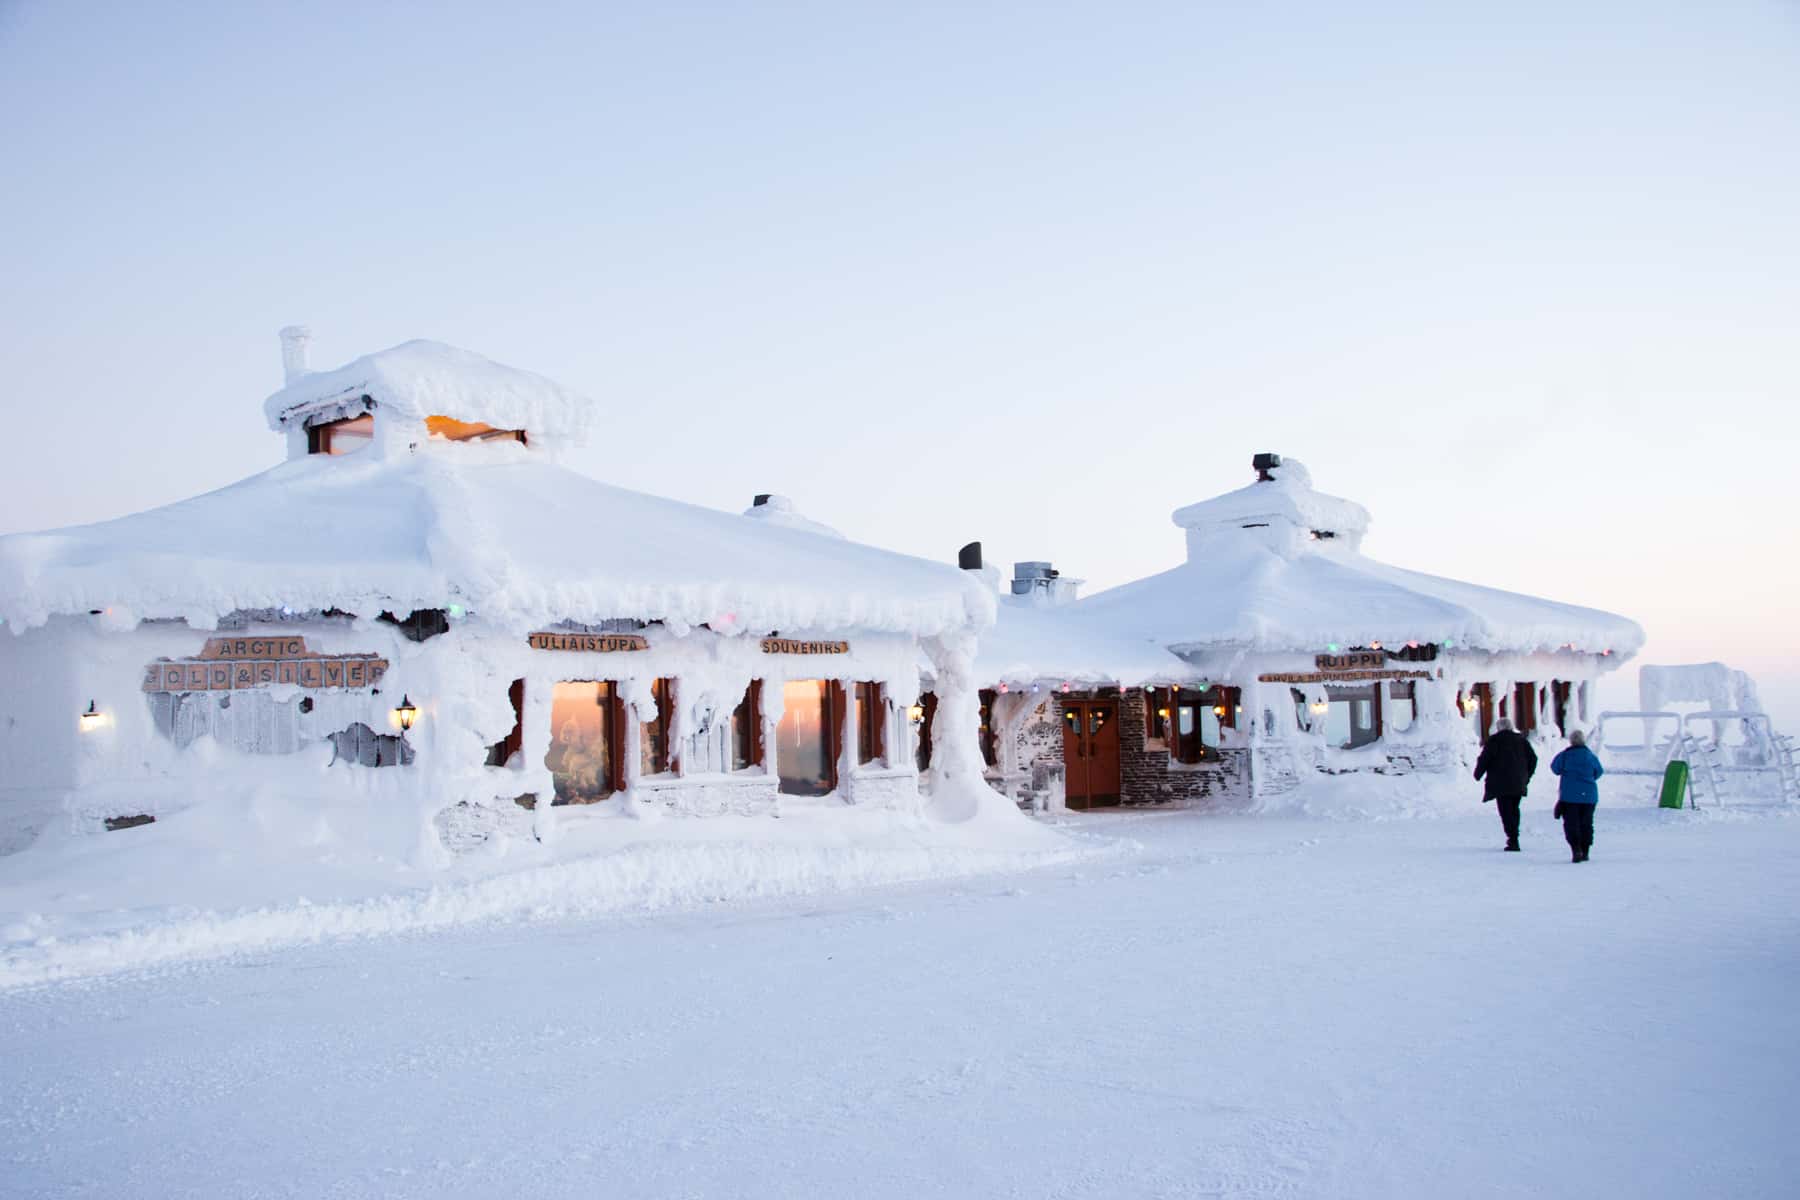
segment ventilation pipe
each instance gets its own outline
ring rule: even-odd
[[[981,541],[973,541],[961,548],[958,555],[958,565],[960,569],[967,571],[981,571],[984,567]]]
[[[302,325],[292,325],[282,329],[280,333],[285,383],[290,384],[311,372],[307,364],[307,349],[311,336],[309,327]]]

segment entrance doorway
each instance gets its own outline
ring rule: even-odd
[[[1076,809],[1119,805],[1121,796],[1120,751],[1117,699],[1067,700],[1063,701],[1064,721],[1065,800],[1069,808]]]

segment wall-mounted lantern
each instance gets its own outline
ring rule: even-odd
[[[96,730],[103,724],[104,716],[97,710],[97,703],[91,699],[88,708],[80,714],[79,719],[80,729],[84,732],[90,732]]]
[[[397,721],[402,731],[408,731],[413,727],[418,715],[418,709],[411,702],[409,696],[403,694],[402,703],[393,710]]]
[[[908,708],[907,712],[910,723],[916,726],[922,724],[925,718],[925,710],[923,704],[915,703]]]

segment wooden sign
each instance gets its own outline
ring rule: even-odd
[[[1376,650],[1333,654],[1323,654],[1315,656],[1315,666],[1319,672],[1358,673],[1384,670],[1387,664],[1387,657],[1384,651]]]
[[[199,657],[179,660],[162,659],[147,666],[142,690],[147,693],[250,689],[278,685],[297,686],[303,688],[353,688],[375,687],[389,667],[388,661],[373,654],[323,655],[307,650],[304,637],[294,636],[208,638]]]
[[[831,655],[848,653],[850,648],[847,641],[805,641],[771,637],[762,639],[761,644],[762,651],[766,654]]]
[[[199,657],[204,660],[231,659],[279,660],[304,657],[308,655],[303,637],[295,636],[243,637],[211,638],[207,640]]]
[[[598,653],[644,651],[650,647],[645,637],[634,634],[601,634],[566,632],[538,632],[528,635],[528,643],[533,649]]]
[[[1258,682],[1296,684],[1337,683],[1350,682],[1342,672],[1297,672],[1293,673],[1267,673],[1258,675]],[[1356,681],[1431,679],[1432,675],[1428,671],[1391,669],[1375,671],[1358,671],[1355,676]]]

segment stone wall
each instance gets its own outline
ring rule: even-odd
[[[1250,765],[1248,753],[1242,750],[1224,750],[1218,759],[1195,764],[1173,761],[1163,740],[1149,740],[1143,691],[1132,688],[1120,694],[1120,728],[1122,795],[1124,804],[1170,803],[1197,804],[1248,799],[1250,792]]]
[[[1225,750],[1218,759],[1190,765],[1172,760],[1164,742],[1147,739],[1143,693],[1134,689],[1119,693],[1119,726],[1123,804],[1200,804],[1245,800],[1250,796],[1250,759],[1247,750]],[[989,772],[990,783],[1024,807],[1056,807],[1063,796],[1062,693],[1051,693],[1012,734],[1013,770],[1003,773],[997,768]]]

